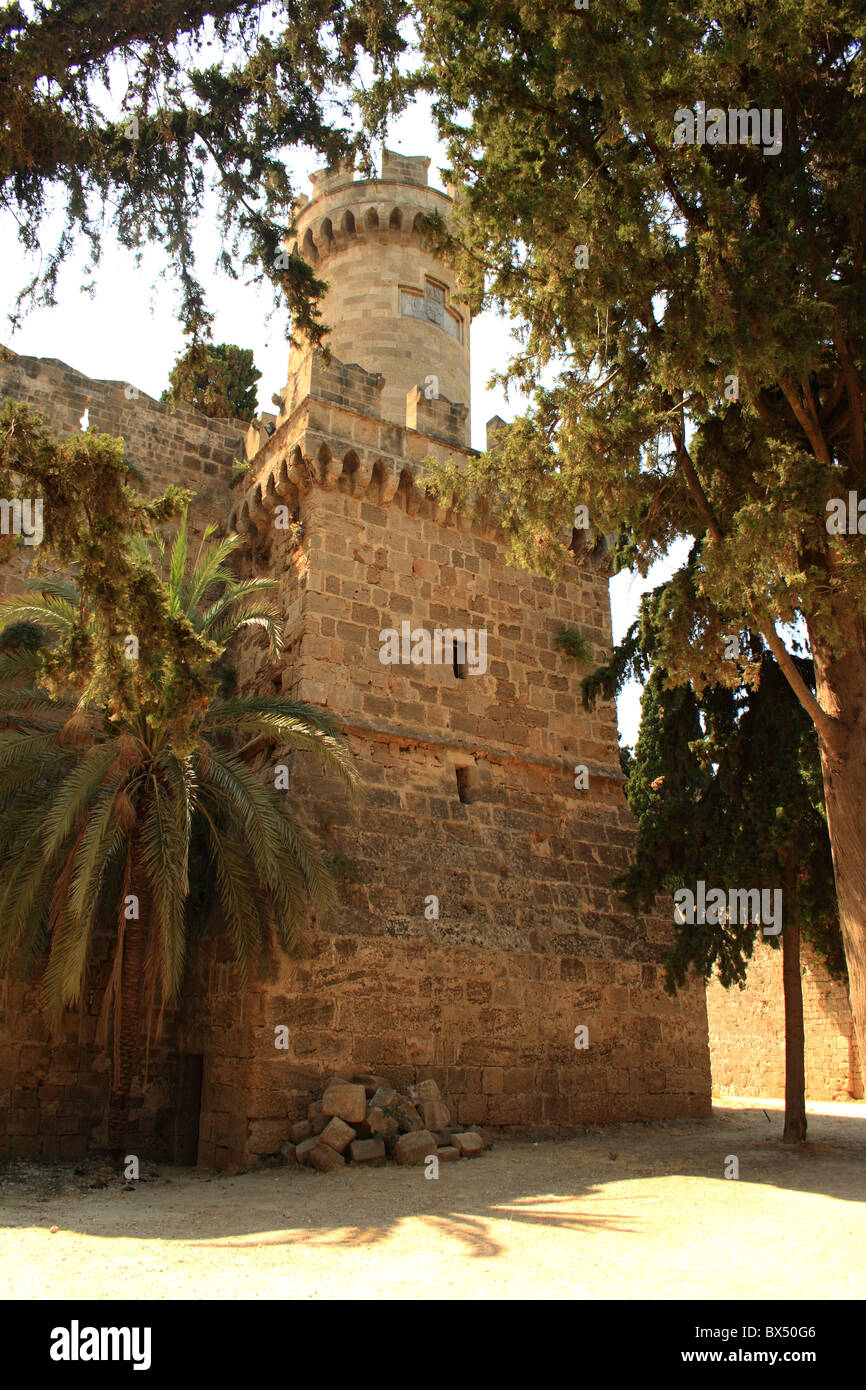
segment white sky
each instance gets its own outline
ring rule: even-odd
[[[33,272],[33,263],[25,261],[12,214],[0,211],[0,263],[7,269],[0,290],[0,339],[18,353],[59,359],[90,377],[126,381],[157,399],[167,384],[168,373],[185,345],[177,318],[178,296],[171,279],[158,279],[168,262],[159,248],[148,249],[137,268],[133,254],[120,248],[107,231],[103,239],[104,258],[96,273],[94,294],[83,292],[85,252],[70,258],[59,279],[57,308],[32,310],[14,335],[5,316],[11,311],[16,293]],[[198,237],[199,272],[208,294],[208,306],[214,314],[213,339],[252,348],[256,365],[263,375],[258,384],[259,409],[271,410],[271,395],[285,386],[288,352],[283,318],[274,312],[271,289],[245,284],[246,271],[235,282],[213,269],[220,248],[214,222],[205,218]],[[519,396],[506,400],[501,389],[488,389],[490,373],[504,366],[512,350],[507,319],[484,313],[471,326],[472,445],[484,448],[486,421],[495,414],[509,421],[520,411]],[[392,122],[387,147],[405,154],[430,156],[430,183],[443,188],[439,169],[447,163],[444,149],[437,140],[427,104],[421,102]],[[640,594],[672,571],[668,564],[656,567],[648,581],[623,573],[610,582],[614,641],[619,640],[635,616]],[[620,742],[635,743],[640,716],[639,687],[624,690],[618,702]],[[297,155],[292,162],[299,191],[309,192],[306,177],[319,163],[313,156]]]

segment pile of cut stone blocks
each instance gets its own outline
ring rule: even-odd
[[[356,1071],[351,1082],[336,1074],[328,1079],[321,1098],[310,1105],[307,1119],[291,1125],[289,1141],[280,1149],[285,1159],[326,1172],[340,1168],[349,1162],[382,1167],[391,1157],[400,1165],[423,1165],[431,1155],[443,1163],[479,1155],[487,1145],[484,1137],[476,1129],[462,1130],[451,1127],[449,1111],[434,1080],[425,1080],[407,1088],[406,1094],[401,1094],[383,1077],[367,1071]]]

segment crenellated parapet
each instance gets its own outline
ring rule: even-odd
[[[428,495],[424,482],[427,459],[464,461],[476,453],[459,442],[467,408],[444,397],[428,398],[422,385],[413,387],[407,395],[407,424],[399,427],[382,418],[378,407],[384,381],[354,363],[326,362],[320,352],[308,355],[300,381],[306,392],[288,413],[281,413],[275,428],[254,422],[248,435],[248,470],[234,483],[229,528],[252,536],[265,534],[273,528],[276,509],[281,504],[300,518],[305,497],[312,492],[345,494],[383,508],[397,503],[407,515],[434,520],[437,524],[504,543],[505,539],[493,505],[485,498],[473,512],[459,511]],[[607,543],[592,530],[577,531],[565,523],[560,538],[564,547],[571,546],[578,561],[600,560]],[[496,417],[490,423],[490,437],[504,424]]]

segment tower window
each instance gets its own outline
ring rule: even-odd
[[[467,767],[458,767],[456,770],[456,781],[459,801],[464,804],[468,804],[470,799],[470,769]]]
[[[428,279],[425,284],[425,311],[426,317],[440,326],[444,326],[445,308],[445,288]]]
[[[453,669],[455,678],[462,679],[466,677],[467,672],[466,649],[465,643],[454,640],[452,652],[453,660]]]
[[[415,289],[401,288],[400,295],[400,314],[423,319],[436,324],[458,340],[462,340],[462,319],[445,305],[447,292],[445,287],[437,282],[427,279],[424,292]]]

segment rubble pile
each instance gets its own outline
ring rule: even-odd
[[[291,1125],[289,1141],[280,1150],[286,1159],[325,1172],[344,1167],[349,1162],[381,1167],[391,1158],[401,1165],[422,1165],[433,1155],[442,1163],[479,1155],[487,1146],[485,1139],[477,1130],[451,1126],[450,1113],[434,1080],[424,1080],[407,1088],[406,1094],[399,1093],[386,1078],[367,1071],[354,1072],[352,1082],[336,1074],[327,1080],[321,1098],[309,1105],[308,1118]]]

